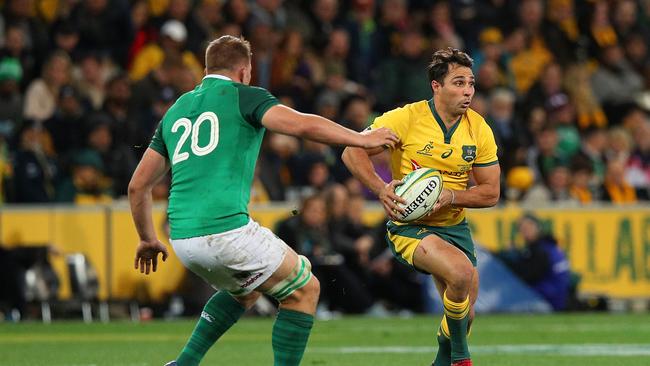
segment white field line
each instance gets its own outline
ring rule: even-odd
[[[473,354],[483,354],[487,355],[498,354],[520,354],[529,355],[536,354],[570,356],[650,356],[650,344],[579,344],[563,345],[541,344],[506,344],[489,346],[488,345],[470,346],[470,352]],[[344,354],[354,354],[401,353],[427,353],[434,354],[437,348],[433,347],[419,346],[379,346],[375,347],[308,347],[307,352],[311,353]]]

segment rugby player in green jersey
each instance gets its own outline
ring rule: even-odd
[[[360,134],[319,116],[301,113],[280,104],[276,98],[263,88],[249,86],[251,75],[251,52],[249,43],[241,38],[223,36],[211,42],[206,51],[206,77],[195,89],[181,96],[163,117],[129,184],[129,198],[132,214],[140,239],[135,258],[135,268],[146,274],[156,270],[158,254],[165,260],[168,254],[165,246],[156,237],[151,216],[151,188],[170,168],[172,178],[168,208],[171,242],[175,252],[183,264],[219,290],[207,303],[189,340],[176,360],[168,365],[198,365],[208,350],[241,316],[264,293],[276,298],[280,304],[272,335],[275,366],[298,366],[303,355],[312,326],[320,289],[318,280],[312,275],[310,261],[296,253],[270,231],[251,220],[247,209],[255,166],[265,129],[321,142],[367,148],[392,147],[399,141],[396,135],[386,127]]]

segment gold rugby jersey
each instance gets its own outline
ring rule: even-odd
[[[497,146],[491,129],[483,118],[470,108],[448,131],[436,110],[432,99],[408,104],[403,107],[392,110],[376,118],[370,128],[375,129],[382,127],[391,128],[399,137],[402,143],[391,151],[391,168],[393,179],[400,179],[410,172],[421,167],[438,169],[442,174],[444,187],[454,190],[466,190],[470,171],[474,167],[490,166],[498,163],[497,155]],[[435,214],[422,218],[418,223],[434,226],[450,226],[464,221],[465,213],[464,208],[448,207]]]

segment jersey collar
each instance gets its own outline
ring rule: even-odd
[[[437,112],[432,98],[428,102],[428,104],[435,120],[436,120],[442,131],[444,136],[444,143],[449,144],[452,136],[459,124],[462,118],[462,116],[458,118],[458,119],[448,131],[446,126]]]
[[[230,81],[232,81],[232,79],[226,76],[218,74],[209,74],[203,77],[203,80],[208,79],[212,79],[212,78],[225,80]]]

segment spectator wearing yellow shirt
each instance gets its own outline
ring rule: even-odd
[[[185,47],[185,42],[187,38],[187,29],[180,21],[174,20],[169,20],[161,26],[160,40],[156,43],[152,42],[143,48],[135,57],[129,71],[129,77],[134,81],[142,79],[151,71],[161,66],[163,62],[166,58],[175,59],[179,59],[185,67],[189,68],[193,73],[197,81],[203,77],[203,68],[192,52],[188,51]]]

